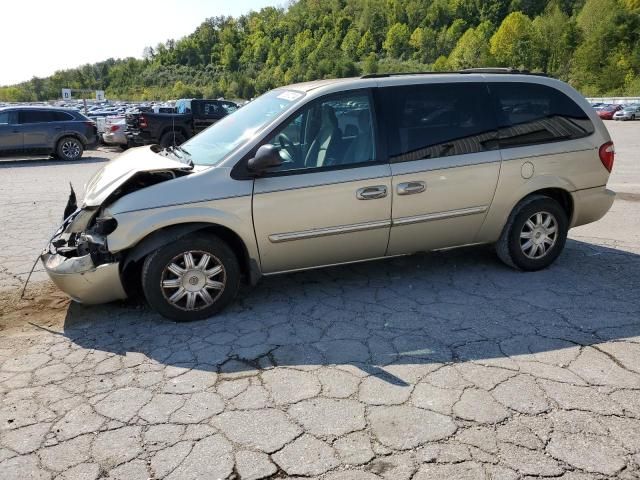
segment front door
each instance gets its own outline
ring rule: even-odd
[[[488,91],[483,82],[470,82],[385,87],[379,90],[388,140],[388,148],[393,179],[393,211],[388,256],[463,245],[473,243],[492,201],[500,171],[501,160],[496,138],[495,119],[489,102]]]
[[[271,273],[384,257],[389,237],[391,210],[391,187],[390,168],[387,162],[380,162],[375,140],[374,114],[368,90],[321,98],[306,105],[282,125],[268,142],[277,147],[283,160],[282,166],[266,176],[255,180],[253,202],[254,224],[263,273]]]
[[[23,135],[17,123],[17,112],[13,111],[2,111],[0,114],[0,153],[20,152],[23,146]]]

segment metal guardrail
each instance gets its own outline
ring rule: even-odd
[[[640,97],[587,97],[587,100],[592,103],[620,104],[624,104],[639,103],[640,105]]]

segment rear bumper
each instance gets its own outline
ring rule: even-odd
[[[134,147],[147,145],[155,143],[158,143],[151,139],[147,132],[137,133],[127,133],[126,137],[127,139],[127,145],[130,147]]]
[[[103,142],[107,144],[123,145],[127,145],[128,143],[126,136],[122,135],[118,135],[111,133],[104,133],[102,136]]]
[[[90,255],[68,258],[61,255],[46,252],[41,255],[41,260],[47,273],[56,286],[77,302],[88,304],[96,304],[105,303],[127,297],[120,278],[118,263],[107,263],[95,267]]]
[[[574,211],[571,227],[575,227],[594,222],[602,218],[610,209],[615,199],[616,194],[604,186],[581,190],[572,192]]]

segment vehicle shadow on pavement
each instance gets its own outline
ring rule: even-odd
[[[138,351],[159,364],[232,374],[278,366],[309,368],[324,365],[349,365],[392,384],[403,385],[415,381],[399,373],[405,365],[439,366],[444,363],[475,361],[489,365],[498,358],[502,364],[522,356],[543,356],[575,347],[640,336],[640,255],[569,239],[564,253],[550,269],[533,273],[518,272],[501,265],[490,248],[472,248],[331,268],[264,279],[256,288],[245,290],[231,307],[213,319],[183,324],[167,321],[145,307],[117,304],[97,307],[69,306],[63,334],[83,348],[126,356]]]

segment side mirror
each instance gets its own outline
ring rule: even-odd
[[[249,160],[247,165],[249,170],[255,173],[260,173],[270,168],[279,166],[284,162],[280,156],[278,148],[270,144],[266,144],[259,147],[254,157]]]

